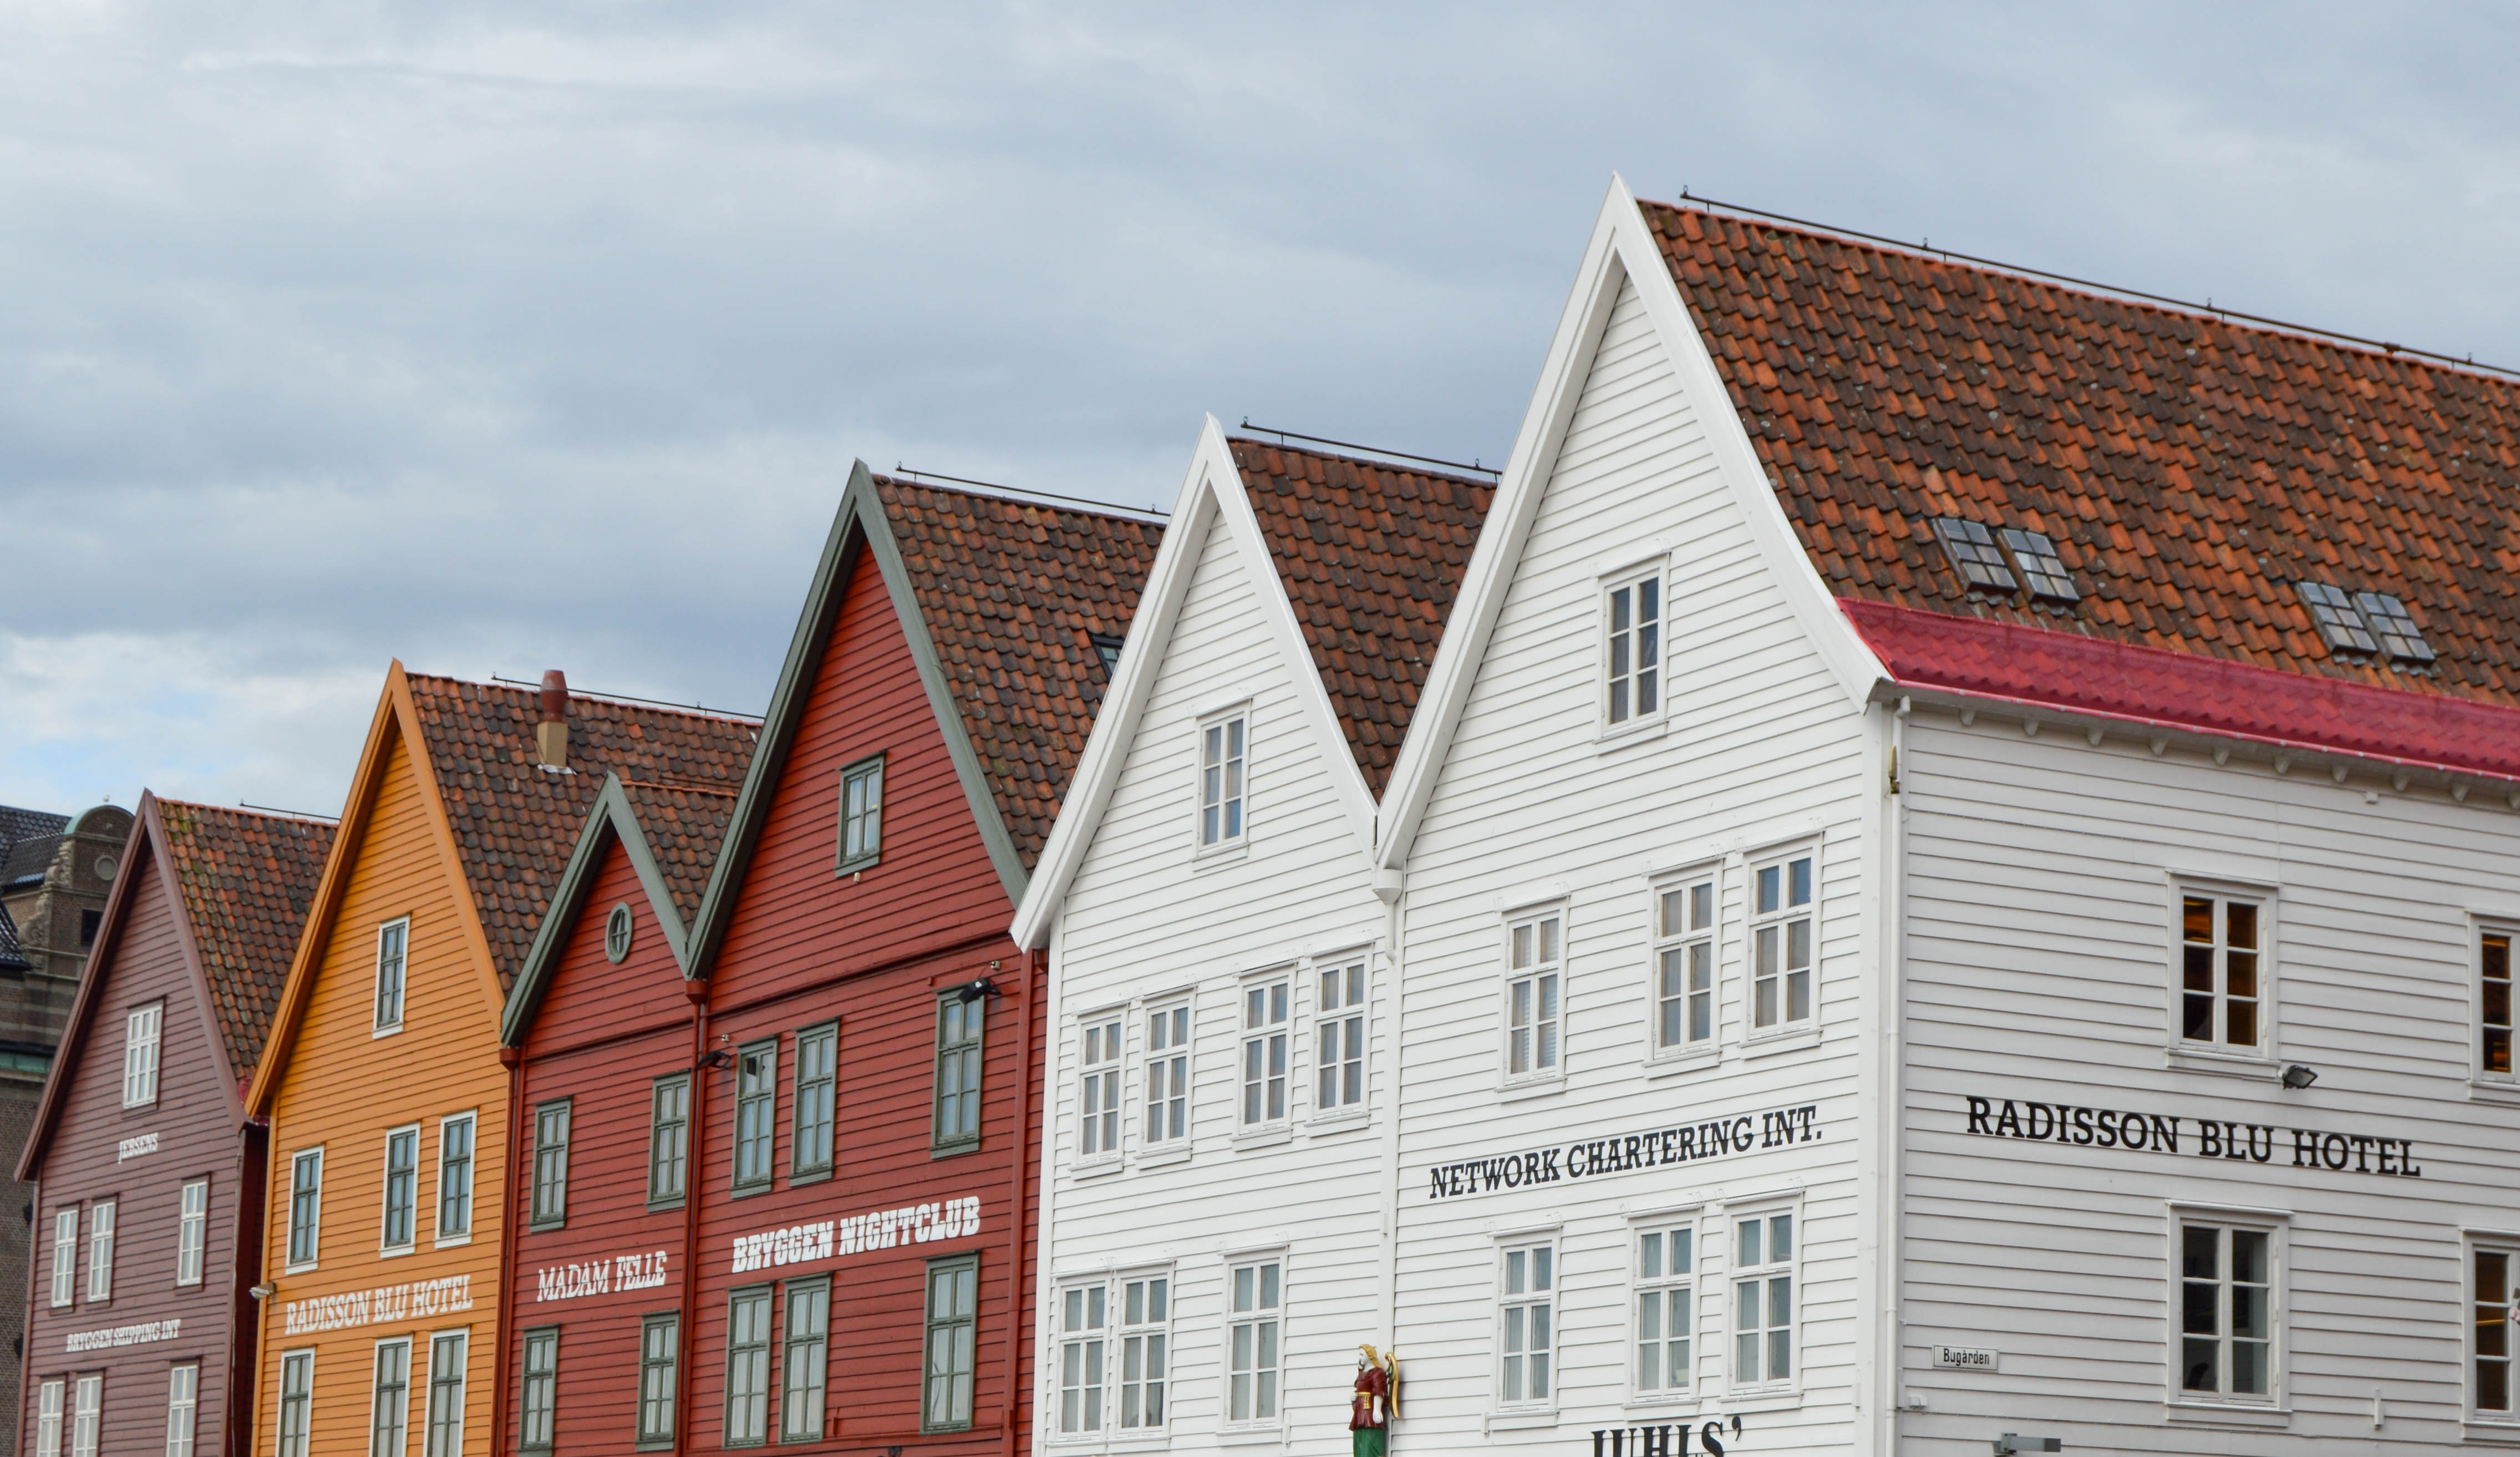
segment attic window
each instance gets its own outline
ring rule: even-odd
[[[2042,533],[2007,527],[2001,531],[2002,540],[2027,582],[2029,590],[2034,597],[2064,603],[2079,602],[2079,592],[2049,538]]]
[[[1934,531],[1967,586],[2009,595],[2017,590],[2017,583],[1988,528],[1979,523],[1956,518],[1936,518],[1933,522]]]
[[[2395,661],[2419,664],[2432,662],[2436,656],[2424,639],[2419,628],[2399,599],[2389,593],[2362,592],[2355,595],[2355,602],[2385,654]]]
[[[2351,598],[2339,588],[2323,583],[2304,581],[2296,584],[2297,595],[2308,608],[2324,640],[2332,650],[2360,654],[2377,653],[2379,646]]]
[[[1109,681],[1115,671],[1125,641],[1119,637],[1101,634],[1091,634],[1090,640],[1099,660],[1104,681]]]

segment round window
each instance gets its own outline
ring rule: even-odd
[[[608,960],[614,963],[622,962],[630,950],[634,927],[633,916],[630,906],[624,902],[615,905],[609,913],[606,928],[605,949]]]
[[[94,863],[93,869],[98,879],[109,882],[112,881],[118,868],[117,858],[112,855],[102,855]]]

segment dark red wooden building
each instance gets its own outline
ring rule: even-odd
[[[256,1063],[335,831],[326,823],[144,797],[17,1175],[37,1185],[20,1452],[44,1454],[148,1452],[176,1457],[246,1450],[251,1424],[255,1284],[259,1281],[265,1141],[245,1116],[242,1088]]]
[[[746,777],[686,934],[662,911],[688,894],[689,869],[633,848],[660,829],[629,796],[608,828],[592,823],[571,876],[507,1019],[520,1082],[507,1442],[509,1450],[704,1450],[756,1444],[947,1454],[1015,1453],[1028,1447],[1033,1209],[1040,1121],[1041,970],[1007,938],[1007,926],[1064,792],[1162,532],[1155,519],[1060,507],[871,475],[861,464],[842,497]],[[680,1167],[683,1197],[674,1207],[658,1170]],[[607,938],[627,906],[628,942]]]

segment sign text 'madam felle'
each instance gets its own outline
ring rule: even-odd
[[[1757,1150],[1781,1148],[1821,1139],[1816,1104],[1635,1134],[1574,1141],[1563,1146],[1437,1165],[1430,1169],[1430,1199],[1443,1199],[1687,1163]]]

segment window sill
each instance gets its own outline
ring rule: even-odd
[[[976,1139],[968,1142],[931,1147],[930,1155],[931,1161],[975,1154],[980,1151],[980,1143]]]
[[[2466,1441],[2496,1444],[2520,1444],[2520,1423],[2481,1420],[2470,1418],[2462,1422],[2461,1438]]]
[[[320,1262],[311,1261],[299,1264],[285,1264],[282,1272],[284,1276],[292,1276],[317,1272],[320,1268]]]
[[[2164,1049],[2164,1066],[2173,1070],[2271,1082],[2280,1081],[2281,1068],[2276,1060],[2250,1054],[2224,1053],[2174,1045]]]
[[[1248,858],[1248,842],[1246,838],[1227,844],[1193,850],[1192,869],[1196,873],[1226,865],[1239,863]]]
[[[392,1026],[373,1028],[371,1034],[372,1041],[399,1034],[404,1030],[403,1024],[398,1024]]]
[[[1360,1106],[1326,1114],[1317,1114],[1306,1122],[1307,1132],[1315,1136],[1336,1136],[1368,1127],[1371,1122],[1371,1108]]]
[[[1533,1431],[1553,1429],[1560,1424],[1559,1412],[1552,1411],[1526,1411],[1493,1412],[1484,1416],[1484,1430],[1489,1433],[1505,1431]]]
[[[880,854],[836,862],[834,871],[835,879],[857,876],[876,868],[880,864]]]
[[[663,1212],[680,1210],[686,1207],[687,1200],[681,1196],[669,1199],[650,1202],[644,1207],[650,1212]]]
[[[1117,1157],[1099,1157],[1089,1161],[1082,1161],[1072,1164],[1069,1171],[1072,1178],[1079,1180],[1089,1180],[1113,1176],[1125,1170],[1126,1163]]]
[[[432,1249],[445,1249],[466,1247],[472,1243],[472,1236],[468,1233],[435,1238],[432,1243]]]
[[[1799,1409],[1804,1403],[1804,1393],[1798,1389],[1750,1389],[1717,1398],[1713,1406],[1726,1415],[1759,1414]]]
[[[1240,1130],[1232,1135],[1232,1145],[1238,1152],[1277,1147],[1290,1143],[1294,1134],[1291,1126],[1282,1124]]]
[[[797,1171],[791,1171],[788,1181],[790,1188],[827,1182],[833,1177],[832,1169],[828,1166]]]
[[[1566,1080],[1562,1075],[1529,1079],[1501,1085],[1497,1095],[1500,1101],[1512,1102],[1534,1099],[1563,1093],[1566,1089]]]
[[[1772,1055],[1808,1049],[1819,1045],[1822,1039],[1820,1029],[1815,1025],[1787,1032],[1774,1033],[1743,1041],[1741,1054],[1744,1060],[1754,1060]]]
[[[1646,723],[1601,730],[1598,733],[1595,748],[1596,754],[1609,754],[1635,745],[1658,742],[1667,736],[1670,724],[1669,717],[1663,716]]]
[[[1720,1048],[1710,1045],[1702,1049],[1648,1058],[1643,1065],[1644,1076],[1649,1079],[1669,1077],[1717,1066],[1721,1060]]]
[[[416,1252],[417,1248],[414,1244],[398,1247],[381,1248],[377,1254],[380,1259],[392,1259],[410,1256]]]
[[[1141,1168],[1157,1168],[1187,1161],[1192,1157],[1188,1138],[1141,1152],[1136,1157],[1136,1165]]]
[[[2469,1098],[2473,1101],[2520,1104],[2520,1082],[2473,1076],[2468,1078]],[[2520,1431],[2520,1424],[2514,1424],[2513,1431]]]
[[[565,1228],[565,1218],[556,1219],[529,1220],[526,1226],[527,1232],[538,1233],[558,1231]]]
[[[2289,1425],[2293,1413],[2288,1407],[2245,1405],[2234,1403],[2183,1400],[2165,1401],[2166,1420],[2177,1423],[2196,1425],[2225,1425],[2257,1428],[2284,1427]]]
[[[1666,1396],[1632,1397],[1619,1408],[1623,1414],[1646,1420],[1694,1417],[1701,1399],[1694,1395],[1670,1395]]]

